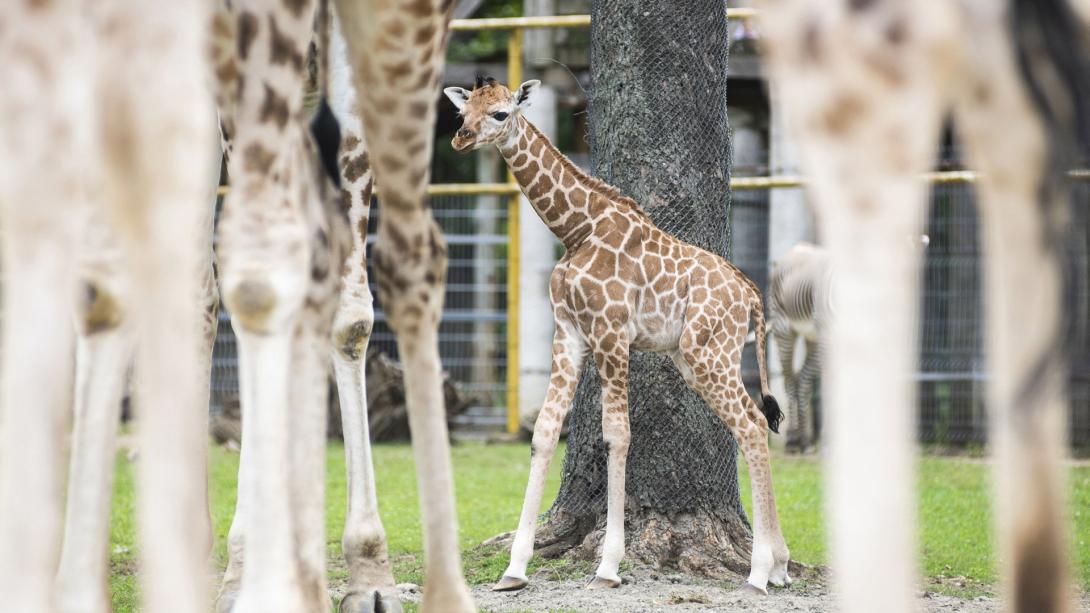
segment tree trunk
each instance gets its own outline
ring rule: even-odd
[[[593,3],[592,48],[591,137],[596,174],[638,201],[661,228],[688,242],[728,257],[730,243],[730,137],[726,111],[728,34],[724,0],[666,3],[651,0],[597,0]],[[735,442],[722,422],[684,382],[668,356],[632,352],[629,389],[632,440],[627,465],[626,560],[662,568],[675,568],[701,576],[728,577],[748,571],[751,533],[739,496]],[[600,380],[589,359],[574,401],[561,489],[537,541],[540,554],[595,558],[605,527],[606,451],[601,432]]]

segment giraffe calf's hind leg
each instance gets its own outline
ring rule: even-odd
[[[732,338],[721,330],[705,336],[710,340],[702,345],[695,340],[703,335],[694,327],[683,333],[678,355],[674,358],[686,380],[700,395],[732,433],[749,467],[752,491],[753,539],[750,574],[746,582],[754,590],[765,594],[767,583],[783,587],[792,581],[787,573],[789,553],[779,525],[772,486],[768,444],[768,422],[751,397],[745,392],[740,373],[741,349],[746,329],[740,328]]]
[[[603,439],[608,449],[607,508],[607,525],[602,547],[602,557],[594,578],[587,588],[591,589],[620,587],[621,581],[618,572],[625,546],[624,537],[625,471],[630,439],[630,426],[628,410],[628,343],[623,330],[619,330],[608,336],[618,339],[613,345],[595,348],[595,356],[602,381],[602,425]]]

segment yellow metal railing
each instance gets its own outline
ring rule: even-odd
[[[431,184],[428,188],[428,196],[480,196],[487,195],[517,197],[522,193],[520,187],[514,182],[502,183],[455,183]],[[769,176],[754,176],[732,177],[730,181],[730,190],[735,191],[755,191],[785,188],[803,188],[809,183],[803,175],[771,175]],[[954,171],[940,171],[925,173],[921,178],[929,184],[975,184],[980,178],[980,173],[968,170],[956,170]],[[1071,181],[1090,181],[1090,169],[1073,169],[1066,173]],[[217,195],[224,196],[229,190],[229,186],[220,186]]]
[[[507,176],[508,182],[514,189],[508,197],[507,297],[506,378],[507,417],[506,429],[509,434],[517,434],[519,427],[519,396],[520,392],[519,375],[520,362],[519,355],[520,318],[519,314],[520,296],[520,271],[521,267],[520,246],[520,191],[513,174],[509,168]],[[524,37],[524,29],[516,28],[511,31],[508,41],[508,87],[517,88],[522,82],[522,45]]]

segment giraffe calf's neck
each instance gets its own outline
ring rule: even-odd
[[[642,214],[634,202],[621,196],[618,190],[586,174],[556,148],[540,130],[520,114],[510,119],[514,125],[509,137],[503,142],[498,144],[498,148],[530,203],[541,219],[568,250],[574,250],[592,233],[596,219],[619,214],[633,213]]]

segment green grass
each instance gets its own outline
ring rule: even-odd
[[[919,462],[919,517],[922,561],[921,572],[940,591],[971,595],[988,591],[996,579],[995,560],[990,537],[989,466],[983,462],[952,458],[926,457]],[[528,446],[516,444],[494,445],[464,444],[453,447],[460,534],[467,578],[472,584],[488,583],[500,576],[508,561],[507,551],[492,555],[471,549],[481,541],[516,527],[529,465]],[[386,528],[396,581],[422,583],[421,528],[412,450],[408,445],[378,445],[374,451],[380,511]],[[821,466],[815,459],[776,456],[773,460],[773,477],[781,522],[794,559],[809,564],[825,564],[826,556],[823,516]],[[119,455],[112,519],[111,585],[115,612],[137,610],[134,489],[132,465]],[[226,565],[226,536],[234,506],[238,455],[214,446],[210,455],[210,499],[216,540],[213,554],[218,570]],[[343,448],[336,444],[327,450],[327,535],[331,584],[346,580],[340,542],[346,502]],[[1090,467],[1080,466],[1071,470],[1070,506],[1075,529],[1072,550],[1076,578],[1083,590],[1090,587]],[[554,578],[579,577],[592,571],[589,564],[535,559],[530,568],[546,569]],[[564,447],[553,461],[545,493],[545,509],[558,490]],[[743,501],[749,509],[750,497],[748,476],[744,462],[740,462]]]

